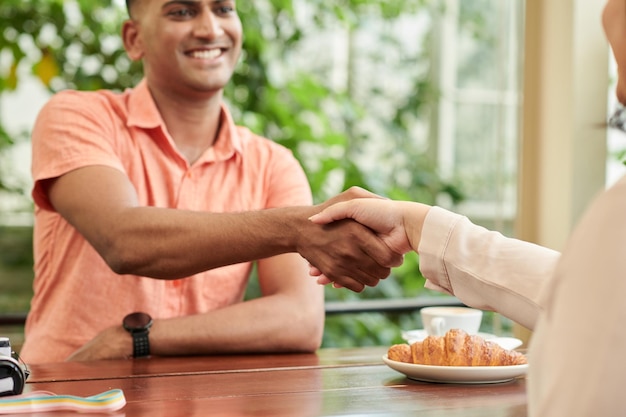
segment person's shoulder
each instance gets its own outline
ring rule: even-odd
[[[622,215],[626,209],[626,174],[604,189],[599,192],[587,208],[587,217],[594,217],[598,222],[603,221],[614,222],[618,219],[621,221],[626,218]]]
[[[70,117],[75,114],[82,117],[95,118],[106,118],[107,115],[114,119],[123,118],[127,114],[128,90],[122,93],[109,90],[101,90],[87,91],[66,89],[53,94],[44,106],[42,110],[42,115],[48,114],[55,118],[61,116],[65,118]]]
[[[75,103],[83,105],[100,104],[111,103],[123,100],[123,98],[127,93],[121,93],[110,90],[96,90],[90,91],[66,89],[53,94],[49,101],[51,104]]]

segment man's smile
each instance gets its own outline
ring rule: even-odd
[[[209,49],[195,50],[187,52],[186,55],[193,58],[206,60],[215,59],[219,57],[223,54],[223,50],[219,48],[215,48],[213,49]]]

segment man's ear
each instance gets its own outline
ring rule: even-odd
[[[139,34],[139,23],[136,21],[131,19],[125,21],[122,27],[122,38],[126,52],[131,60],[136,61],[140,60],[143,56],[143,48],[141,40]]]

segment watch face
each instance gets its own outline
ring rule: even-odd
[[[129,314],[125,317],[123,323],[125,328],[130,330],[139,329],[144,329],[149,328],[152,323],[152,319],[150,315],[142,312],[137,312]]]

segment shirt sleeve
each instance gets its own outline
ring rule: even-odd
[[[529,417],[597,416],[612,417],[624,415],[624,387],[626,383],[626,358],[626,334],[622,331],[626,318],[626,178],[623,178],[593,202],[568,241],[554,276],[544,295],[545,312],[541,316],[530,344],[529,393]]]
[[[76,169],[91,165],[103,165],[112,167],[123,171],[123,166],[114,150],[114,142],[116,134],[112,127],[116,125],[111,121],[110,110],[95,94],[73,91],[64,91],[53,96],[42,109],[37,118],[32,134],[32,174],[34,185],[32,196],[37,205],[50,210],[50,204],[42,184],[43,180],[55,178]]]
[[[530,329],[534,328],[541,309],[540,295],[545,284],[550,281],[560,254],[555,251],[530,243],[507,237],[474,224],[464,217],[434,206],[426,217],[418,250],[420,262],[420,270],[427,280],[426,287],[454,295],[466,304],[474,307],[498,312]]]

